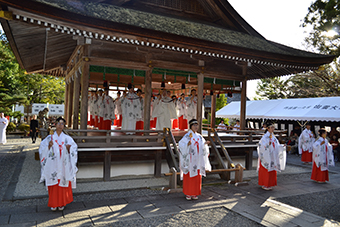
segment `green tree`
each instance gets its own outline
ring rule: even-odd
[[[64,99],[65,86],[63,78],[57,78],[48,75],[34,74],[26,74],[24,69],[21,69],[14,55],[3,32],[0,36],[0,111],[12,116],[18,116],[18,113],[12,112],[12,105],[17,104],[26,105],[34,103],[44,103],[59,104],[63,103]]]
[[[261,79],[257,84],[256,96],[257,95],[258,95],[257,99],[265,98],[268,99],[282,99],[287,98],[288,95],[289,97],[290,91],[288,87],[288,81],[283,79],[279,77],[273,77],[275,78],[271,78]]]
[[[332,54],[338,56],[340,55],[340,38],[339,34],[340,30],[340,1],[336,0],[315,0],[308,9],[308,12],[304,19],[304,21],[302,25],[303,27],[312,26],[312,30],[306,40],[309,45],[317,49],[321,53],[328,54]]]

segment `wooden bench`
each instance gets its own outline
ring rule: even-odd
[[[68,130],[69,133],[78,145],[78,163],[83,164],[99,163],[103,164],[103,177],[104,181],[110,181],[111,164],[120,162],[121,163],[138,163],[150,161],[154,161],[154,174],[157,178],[161,176],[161,167],[162,161],[165,157],[166,145],[165,147],[164,140],[163,131],[134,131],[112,130],[107,131],[105,130]],[[124,134],[126,133],[136,133],[134,134]]]

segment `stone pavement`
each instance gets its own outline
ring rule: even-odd
[[[318,184],[310,180],[311,165],[303,165],[298,157],[294,155],[288,155],[287,166],[286,170],[278,174],[278,186],[271,191],[264,191],[257,184],[257,177],[256,170],[245,171],[244,175],[249,181],[248,185],[235,187],[222,181],[211,181],[216,175],[210,175],[203,186],[202,194],[197,201],[186,201],[182,193],[169,193],[160,189],[168,183],[167,178],[155,178],[145,176],[127,179],[116,179],[111,182],[91,181],[80,181],[77,185],[74,196],[74,202],[66,206],[64,211],[51,212],[47,206],[47,194],[44,186],[37,183],[38,179],[36,163],[32,161],[34,152],[38,147],[39,143],[32,145],[28,139],[22,139],[8,138],[8,144],[0,147],[0,196],[2,200],[0,204],[0,226],[309,226],[340,226],[340,164],[338,163],[330,170],[330,182],[325,184]],[[130,189],[122,189],[122,185]],[[83,188],[77,192],[77,188]]]

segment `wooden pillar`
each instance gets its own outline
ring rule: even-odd
[[[73,100],[74,92],[73,94],[74,81],[71,80],[70,84],[69,82],[69,87],[68,91],[69,89],[68,104],[68,118],[66,119],[68,127],[72,127],[72,123],[73,109]]]
[[[79,107],[80,89],[80,77],[81,77],[80,73],[76,70],[74,77],[74,85],[73,90],[74,94],[73,105],[73,129],[78,129],[79,127]]]
[[[150,69],[146,71],[145,78],[145,84],[144,107],[144,130],[150,130],[150,117],[151,105],[152,87],[152,68],[150,68]]]
[[[89,77],[89,63],[85,61],[84,61],[82,67],[81,88],[81,105],[80,124],[80,129],[87,129],[88,108],[88,97]],[[88,57],[89,51],[89,45],[84,45],[83,48],[84,53],[84,57]]]
[[[202,110],[203,102],[203,94],[204,80],[204,76],[203,72],[197,75],[198,77],[198,81],[197,102],[197,118],[199,125],[198,133],[202,133],[202,122],[203,114]]]
[[[245,78],[242,82],[241,99],[241,104],[240,121],[240,126],[241,130],[244,130],[246,126],[246,102],[247,96],[246,92],[247,88],[247,77],[245,77]],[[247,72],[247,65],[244,65],[242,68],[242,75],[245,76],[246,76]]]
[[[210,127],[214,129],[216,125],[215,126],[216,110],[216,96],[214,93],[211,97],[211,125]]]
[[[64,106],[64,119],[68,119],[68,113],[69,115],[68,110],[68,103],[69,89],[68,91],[69,87],[69,86],[65,80],[65,91]]]

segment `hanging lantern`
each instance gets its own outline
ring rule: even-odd
[[[214,94],[213,90],[210,90],[210,95],[213,96]]]
[[[182,82],[181,89],[186,89],[184,82],[183,84]]]
[[[219,98],[220,97],[220,93],[218,93],[216,97]]]
[[[161,85],[162,88],[165,88],[165,82],[162,82]]]

